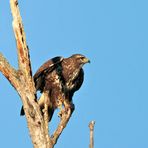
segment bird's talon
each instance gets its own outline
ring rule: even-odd
[[[64,109],[60,110],[60,112],[58,113],[58,117],[62,118],[62,116],[65,112],[65,109]]]
[[[61,110],[58,114],[58,117],[61,118],[62,116]]]

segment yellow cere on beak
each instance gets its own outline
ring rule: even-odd
[[[88,58],[84,58],[83,61],[85,63],[90,63],[90,60]]]

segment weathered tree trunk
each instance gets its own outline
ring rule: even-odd
[[[45,108],[44,115],[41,114],[40,108],[37,102],[36,93],[36,91],[32,75],[31,64],[30,60],[29,49],[27,45],[26,40],[25,34],[20,14],[17,0],[10,0],[11,11],[12,13],[13,19],[13,23],[12,23],[16,41],[17,46],[18,60],[18,70],[14,69],[8,62],[0,52],[0,70],[4,76],[8,79],[11,84],[16,90],[20,96],[20,97],[22,101],[25,113],[28,126],[30,134],[34,148],[53,148],[57,141],[57,140],[68,122],[71,116],[72,112],[70,108],[69,109],[68,113],[67,113],[63,111],[63,116],[62,114],[61,120],[57,128],[51,137],[49,134],[48,129],[48,114],[46,106],[47,106],[47,99],[45,94],[41,97],[45,97]]]
[[[48,99],[46,93],[43,93],[41,97],[44,97],[44,104],[45,108],[44,110],[44,114],[43,116],[40,110],[40,107],[37,101],[36,91],[32,74],[30,57],[29,53],[29,49],[27,45],[26,40],[25,34],[20,14],[17,0],[10,0],[11,11],[12,13],[13,19],[13,23],[12,23],[16,41],[18,58],[18,70],[14,69],[8,62],[4,56],[0,52],[0,70],[2,73],[8,80],[18,93],[22,101],[23,105],[30,134],[34,148],[53,148],[62,132],[66,126],[72,114],[73,110],[69,108],[65,111],[64,107],[62,111],[62,114],[60,120],[60,122],[56,129],[54,133],[50,136],[48,129],[48,114],[47,105],[49,100]],[[93,132],[91,126],[92,128],[93,122],[90,126],[91,141],[90,148],[93,148]]]

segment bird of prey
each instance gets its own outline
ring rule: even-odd
[[[80,88],[83,82],[84,78],[84,72],[82,68],[84,64],[89,63],[90,63],[90,60],[83,55],[79,54],[75,54],[67,58],[59,57],[55,57],[51,59],[46,62],[38,69],[33,78],[35,83],[36,90],[41,92],[42,93],[48,93],[49,102],[48,106],[49,122],[51,119],[55,109],[59,107],[62,103],[66,108],[66,104],[71,106],[68,106],[74,109],[74,104],[73,106],[72,98],[75,92],[76,91]],[[44,108],[44,98],[43,100],[42,98],[38,100],[40,106],[42,112]],[[24,111],[22,107],[21,114],[22,115],[24,115]]]

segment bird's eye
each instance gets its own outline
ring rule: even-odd
[[[86,58],[85,57],[81,57],[82,60]]]

